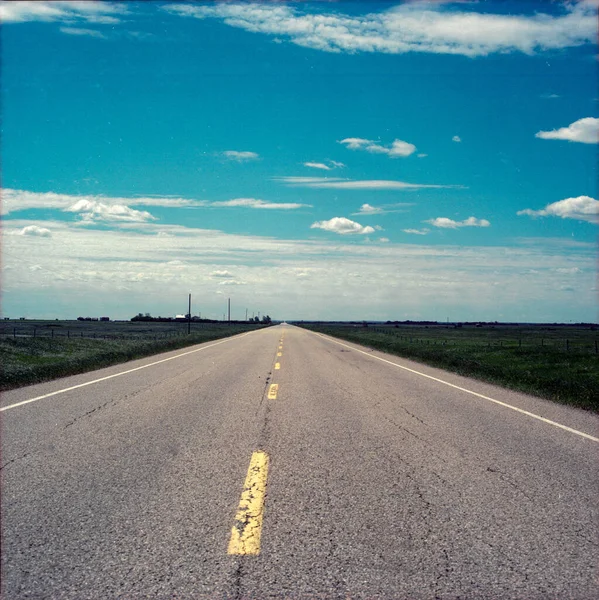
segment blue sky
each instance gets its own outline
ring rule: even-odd
[[[221,318],[229,296],[236,319],[256,311],[287,319],[409,319],[531,321],[597,321],[597,156],[599,124],[598,96],[597,0],[575,2],[220,3],[2,2],[2,103],[3,315],[70,319],[82,315],[128,318],[141,311],[164,316],[184,312],[189,290],[194,296],[194,314]]]

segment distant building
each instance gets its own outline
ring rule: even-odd
[[[184,315],[180,314],[175,316],[175,321],[187,321],[187,317]]]

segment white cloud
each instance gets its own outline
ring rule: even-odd
[[[360,208],[358,212],[353,214],[360,215],[367,215],[380,214],[385,212],[383,208],[373,206],[365,202]]]
[[[217,207],[240,207],[256,209],[268,209],[291,210],[306,207],[310,207],[311,205],[299,203],[278,203],[252,198],[239,198],[225,201],[216,201],[207,203],[208,206]]]
[[[338,142],[341,144],[345,144],[346,148],[354,150],[363,149],[365,146],[373,143],[372,141],[364,138],[346,138]]]
[[[550,131],[539,131],[534,136],[541,139],[553,139],[592,144],[599,143],[599,118],[587,117],[580,119],[565,127]]]
[[[330,167],[323,163],[307,162],[303,163],[303,165],[307,167],[325,170],[331,170],[331,167]]]
[[[344,217],[335,217],[329,220],[315,222],[311,226],[312,229],[318,228],[321,229],[344,235],[347,234],[366,234],[375,232],[375,228],[368,226],[363,226],[358,223]]]
[[[257,153],[249,151],[241,151],[230,150],[222,152],[222,156],[228,159],[240,162],[244,162],[249,161],[256,160],[260,157]]]
[[[114,24],[121,21],[116,15],[128,14],[128,10],[123,3],[95,1],[73,1],[5,1],[0,4],[0,21],[4,24],[36,21],[55,22],[75,22],[79,21],[104,24]]]
[[[450,188],[461,188],[464,186],[454,185],[419,184],[390,180],[352,180],[336,178],[287,177],[278,177],[274,179],[287,185],[312,188],[337,189],[383,189],[410,190],[427,188],[431,189]]]
[[[166,11],[188,17],[222,19],[227,25],[255,33],[271,35],[280,41],[286,39],[298,45],[322,51],[354,53],[363,52],[376,52],[396,54],[415,52],[462,55],[471,57],[484,56],[494,53],[522,52],[529,55],[542,51],[595,43],[597,36],[597,9],[589,2],[568,3],[562,6],[562,14],[556,15],[536,11],[529,15],[505,14],[460,10],[447,5],[428,3],[404,3],[381,12],[361,15],[344,14],[339,11],[328,13],[312,13],[282,4],[234,3],[226,2],[209,5],[171,4],[163,7]]]
[[[1,204],[2,214],[34,208],[65,210],[80,201],[97,202],[109,205],[151,206],[174,207],[181,207],[204,206],[205,202],[170,196],[164,197],[158,196],[126,198],[122,197],[107,197],[99,195],[78,195],[60,194],[52,192],[41,193],[5,188],[1,190],[2,198]]]
[[[389,243],[390,241],[390,239],[386,237],[380,237],[378,240],[379,242],[384,243]]]
[[[314,168],[322,170],[328,170],[326,171],[332,170],[335,168],[340,168],[345,167],[345,164],[337,161],[330,160],[326,162],[329,164],[318,162],[304,162],[303,165],[310,168]]]
[[[84,222],[103,221],[117,221],[144,222],[156,219],[149,212],[136,210],[125,205],[117,204],[108,204],[101,202],[81,199],[63,210],[66,212],[71,212],[80,214]]]
[[[451,219],[443,217],[436,218],[425,221],[433,226],[440,228],[448,228],[471,227],[489,227],[490,223],[487,219],[478,219],[474,217],[470,217],[462,221],[455,221]]]
[[[392,158],[405,157],[409,156],[415,152],[416,146],[410,143],[395,138],[391,146],[385,146],[375,143],[370,140],[362,138],[346,138],[338,142],[344,144],[348,149],[355,150],[364,150],[371,153],[381,154],[385,154]]]
[[[50,229],[37,226],[38,225],[30,225],[25,227],[18,233],[21,235],[31,236],[46,237],[51,237],[52,233]]]
[[[107,39],[105,35],[101,31],[84,28],[62,27],[59,30],[63,33],[72,35],[92,37],[102,39]]]
[[[428,154],[424,153],[421,153],[417,154],[418,159],[419,158],[423,158],[428,156]]]
[[[215,270],[210,273],[210,277],[217,278],[225,278],[227,279],[235,277],[232,273],[227,270]]]
[[[517,212],[518,215],[526,215],[535,217],[540,216],[555,216],[563,218],[568,218],[596,223],[599,223],[599,201],[587,196],[578,196],[580,197],[569,198],[549,204],[543,209],[539,210],[525,209]]]
[[[452,141],[455,142],[460,143],[462,141],[460,137],[458,135],[454,135],[452,138]]]
[[[424,235],[428,234],[430,230],[427,228],[425,228],[420,230],[416,229],[403,229],[402,231],[409,234]]]

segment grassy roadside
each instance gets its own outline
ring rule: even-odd
[[[484,332],[474,330],[470,335],[468,331],[452,334],[454,339],[443,344],[439,339],[439,331],[412,328],[407,335],[400,335],[396,330],[381,328],[377,331],[367,328],[328,325],[300,324],[305,328],[399,356],[414,359],[430,365],[527,393],[599,413],[599,356],[587,350],[572,348],[567,352],[555,345],[527,344],[523,346],[502,344],[497,340],[497,332],[488,332],[495,337],[494,343],[480,343]],[[589,332],[579,336],[589,338],[597,333]]]
[[[7,337],[0,339],[0,390],[4,391],[62,377],[81,373],[120,363],[223,338],[259,328],[259,326],[252,327],[231,325],[204,328],[191,334],[167,339],[142,339],[134,340],[110,339],[27,337]]]

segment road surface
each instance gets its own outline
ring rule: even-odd
[[[599,417],[289,326],[278,326],[6,393],[2,397],[2,598],[337,598],[537,598],[582,599],[598,597]]]

